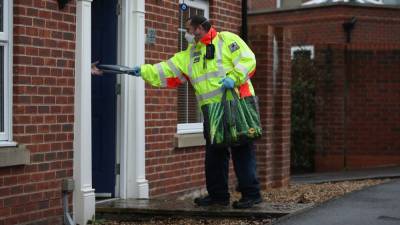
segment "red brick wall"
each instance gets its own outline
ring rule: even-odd
[[[348,153],[347,162],[347,168],[357,168],[381,166],[400,164],[399,142],[400,136],[398,129],[399,125],[398,110],[398,81],[394,76],[399,75],[398,48],[400,41],[400,9],[379,7],[361,7],[338,4],[333,6],[253,14],[249,18],[249,25],[256,33],[260,33],[259,29],[269,26],[282,27],[291,31],[291,39],[292,45],[314,45],[316,50],[316,60],[321,61],[326,60],[324,51],[329,43],[332,49],[332,71],[334,80],[333,89],[329,93],[319,92],[324,98],[324,108],[317,112],[317,142],[316,169],[319,171],[338,170],[343,168],[343,151],[345,139]],[[358,49],[353,52],[353,57],[347,65],[351,66],[351,80],[348,102],[347,132],[343,131],[343,103],[345,63],[343,43],[347,40],[342,27],[343,22],[349,21],[353,15],[358,19],[352,34],[353,47]],[[258,69],[263,66],[258,63]]]
[[[202,147],[179,149],[174,148],[174,135],[176,134],[177,116],[177,91],[174,89],[159,89],[146,85],[146,170],[146,177],[149,181],[150,191],[150,197],[159,196],[188,191],[204,186],[204,148]],[[146,10],[145,23],[146,28],[155,28],[157,33],[156,44],[146,45],[145,58],[146,63],[156,63],[169,58],[178,50],[178,2],[170,0],[164,1],[158,1],[152,0],[145,3]],[[241,2],[233,0],[225,1],[218,0],[214,1],[210,1],[210,20],[218,30],[226,30],[239,33],[241,24]]]
[[[237,34],[240,34],[241,23],[242,19],[241,12],[241,2],[234,0],[215,0],[210,2],[210,20],[213,25],[217,28],[217,30],[233,32]]]
[[[250,11],[263,10],[272,9],[276,8],[276,0],[248,0],[248,10]]]
[[[320,92],[325,105],[317,110],[317,129],[324,132],[318,133],[319,147],[316,156],[316,168],[319,172],[346,168],[353,169],[382,166],[400,165],[400,117],[399,113],[400,107],[398,103],[400,96],[400,83],[398,77],[400,73],[400,45],[382,44],[377,45],[361,44],[351,44],[348,51],[348,63],[344,63],[344,45],[338,45],[332,46],[333,69],[334,83],[332,89],[329,93]],[[344,82],[346,71],[347,75],[348,91],[345,91]],[[324,46],[318,48],[322,50]]]
[[[72,160],[73,120],[75,28],[75,2],[70,2],[64,10],[59,10],[57,2],[52,0],[14,0],[14,54],[13,124],[14,140],[20,144],[25,144],[31,153],[31,165],[0,168],[0,225],[43,221],[39,224],[62,224],[61,179],[72,176]]]

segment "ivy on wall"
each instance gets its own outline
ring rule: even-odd
[[[309,51],[297,51],[292,61],[292,74],[291,95],[292,99],[291,116],[291,169],[292,173],[297,173],[312,172],[314,169],[314,155],[317,147],[320,149],[322,146],[316,146],[316,132],[320,132],[319,134],[322,138],[326,135],[325,130],[320,128],[316,131],[315,116],[316,108],[319,107],[322,111],[324,107],[324,94],[329,94],[332,90],[332,53],[329,47],[321,52],[320,66],[316,64],[317,60],[311,59]],[[318,94],[317,90],[321,91]]]

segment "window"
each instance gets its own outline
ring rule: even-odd
[[[291,47],[291,58],[292,60],[298,56],[307,56],[307,58],[314,59],[314,46],[309,45],[305,45],[303,46],[297,46]]]
[[[203,131],[201,111],[198,105],[194,91],[192,87],[188,82],[178,88],[178,121],[177,132],[181,134],[188,133],[197,133]],[[186,31],[185,28],[185,22],[190,16],[198,14],[203,15],[208,19],[208,14],[209,6],[208,1],[199,0],[197,1],[184,1],[188,5],[188,9],[184,12],[180,11],[179,18],[180,26],[178,30],[179,34],[178,47],[180,51],[185,50],[188,44],[184,37]]]
[[[4,141],[11,141],[11,99],[12,95],[11,90],[11,73],[12,69],[11,64],[12,57],[11,56],[12,43],[11,28],[11,20],[12,18],[11,13],[12,5],[11,7],[12,1],[4,0],[0,0],[0,141],[0,145],[6,145]]]

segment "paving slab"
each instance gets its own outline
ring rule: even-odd
[[[343,181],[355,180],[372,179],[395,178],[400,178],[400,167],[386,167],[384,168],[375,168],[359,170],[349,171],[330,172],[324,173],[314,173],[299,175],[295,175],[291,176],[291,183],[303,184],[332,182]]]
[[[312,206],[312,204],[294,204],[290,205],[284,204],[271,204],[264,202],[250,209],[234,209],[230,206],[226,207],[222,206],[204,207],[195,206],[191,200],[173,200],[151,199],[147,200],[133,199],[124,200],[120,199],[96,204],[96,217],[99,217],[109,219],[122,218],[125,220],[134,219],[140,216],[169,216],[190,217],[194,216],[205,217],[222,217],[271,218],[278,218]]]
[[[291,215],[286,216],[278,220],[274,225],[348,225],[400,225],[400,178],[387,183],[367,188],[359,191],[353,192],[342,197],[321,204]]]

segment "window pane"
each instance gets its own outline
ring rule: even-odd
[[[4,114],[4,46],[0,46],[0,132],[4,132],[4,119],[5,121]]]
[[[178,124],[187,123],[197,123],[202,121],[200,108],[198,106],[195,94],[193,88],[190,84],[186,83],[178,88]],[[191,16],[196,14],[200,15],[204,15],[204,10],[199,9],[191,7],[188,7],[188,10],[184,11],[185,12],[180,11],[180,23],[179,38],[178,42],[180,51],[187,49],[188,44],[184,37],[185,33],[184,28],[185,30],[185,21]]]
[[[4,7],[3,6],[4,0],[0,0],[0,32],[3,32],[3,23],[4,19],[3,16],[4,18],[3,11]]]
[[[297,50],[299,51],[295,51],[293,54],[293,58],[295,59],[298,58],[302,58],[311,59],[311,51],[307,50]]]

